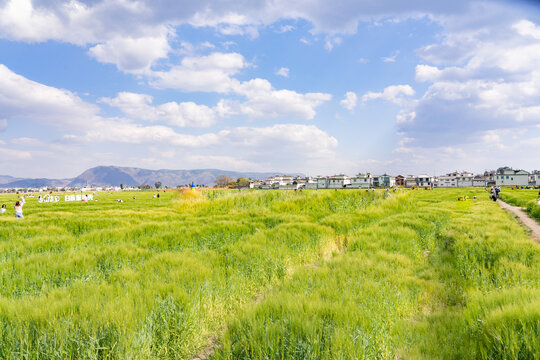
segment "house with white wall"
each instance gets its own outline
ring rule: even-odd
[[[331,189],[341,189],[347,187],[350,183],[350,179],[347,175],[341,174],[340,175],[336,175],[328,177],[328,188]]]
[[[446,188],[457,187],[457,179],[456,177],[449,174],[446,175],[440,176],[439,176],[436,183],[436,187]]]
[[[372,182],[374,187],[391,187],[395,186],[395,177],[391,176],[387,174],[382,174],[384,175],[373,176],[373,178]]]
[[[529,185],[532,186],[540,186],[540,171],[536,170],[534,170],[529,176]]]
[[[320,189],[324,189],[328,188],[328,179],[327,177],[319,176],[317,178],[317,188]]]
[[[422,187],[432,187],[433,185],[433,177],[430,176],[425,174],[421,174],[416,177],[417,186]]]
[[[462,172],[454,174],[456,175],[457,183],[457,187],[471,187],[473,186],[473,182],[474,174],[469,172],[464,171]]]
[[[495,175],[496,186],[529,186],[529,175],[530,175],[527,171],[523,170],[515,170],[508,168],[501,168],[497,170],[496,177]]]
[[[368,174],[358,174],[355,176],[350,178],[350,183],[347,187],[347,188],[360,189],[367,189],[371,187],[372,185],[372,178],[370,173],[366,173]]]
[[[487,186],[487,182],[486,178],[482,175],[477,175],[473,177],[472,186],[475,187],[485,187]]]
[[[414,175],[407,175],[404,180],[404,186],[407,188],[409,188],[417,186],[417,177]]]

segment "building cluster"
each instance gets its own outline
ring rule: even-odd
[[[373,175],[369,173],[360,174],[350,177],[343,174],[331,176],[305,177],[295,176],[274,176],[262,181],[254,181],[250,182],[250,188],[294,190],[299,189],[362,189],[395,187],[416,188],[437,188],[470,187],[509,186],[540,186],[540,171],[534,171],[530,173],[524,170],[516,170],[506,167],[495,170],[489,171],[476,175],[470,172],[455,172],[439,176],[431,176],[426,174],[412,175],[400,175],[394,176],[386,174],[380,175]]]
[[[0,188],[0,193],[13,193],[18,191],[22,191],[30,193],[40,193],[53,191],[58,192],[101,192],[126,191],[132,191],[141,190],[137,187],[131,187],[109,186],[98,187],[94,186],[74,187],[67,187],[59,186],[55,187],[47,186],[42,187],[36,187],[4,188]]]

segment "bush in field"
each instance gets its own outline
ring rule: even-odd
[[[194,188],[189,187],[185,187],[180,189],[179,194],[179,199],[184,200],[192,200],[201,199],[202,195],[200,191]]]

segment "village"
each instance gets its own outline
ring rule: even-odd
[[[411,188],[439,188],[508,186],[521,187],[535,187],[540,186],[540,171],[536,170],[530,172],[523,170],[517,170],[507,167],[503,167],[496,170],[488,171],[476,175],[470,172],[454,172],[439,176],[431,176],[426,174],[412,175],[399,175],[395,176],[386,174],[378,175],[367,173],[361,173],[351,177],[343,174],[328,176],[306,177],[281,176],[277,175],[261,181],[251,181],[249,187],[259,189],[278,189],[287,190],[310,189],[362,189],[398,187]]]
[[[367,189],[400,187],[413,189],[418,188],[428,189],[441,188],[472,187],[540,187],[540,170],[530,172],[523,170],[517,170],[507,167],[502,167],[496,170],[486,171],[482,174],[475,174],[466,171],[454,172],[438,176],[431,176],[426,174],[412,175],[399,175],[395,176],[386,174],[376,175],[369,173],[360,173],[354,176],[342,174],[330,176],[302,176],[276,175],[263,180],[254,180],[241,178],[235,183],[231,177],[228,185],[215,185],[215,187],[226,187],[238,189],[282,190],[319,189]],[[0,193],[26,192],[34,193],[54,191],[63,192],[100,192],[133,191],[171,188],[166,186],[162,187],[160,183],[156,182],[155,186],[145,184],[137,186],[125,186],[121,184],[114,186],[98,186],[91,184],[81,187],[65,187],[61,186],[55,187],[0,188]],[[186,184],[176,187],[192,187],[203,188],[207,185]]]

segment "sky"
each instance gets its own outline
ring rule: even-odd
[[[540,3],[532,1],[331,0],[196,0],[0,0],[0,174],[21,177],[69,178],[97,165],[131,166],[152,169],[192,169],[215,168],[224,170],[303,173],[307,175],[355,174],[362,172],[400,174],[426,173],[436,175],[463,170],[477,172],[507,166],[529,170],[540,169]]]

